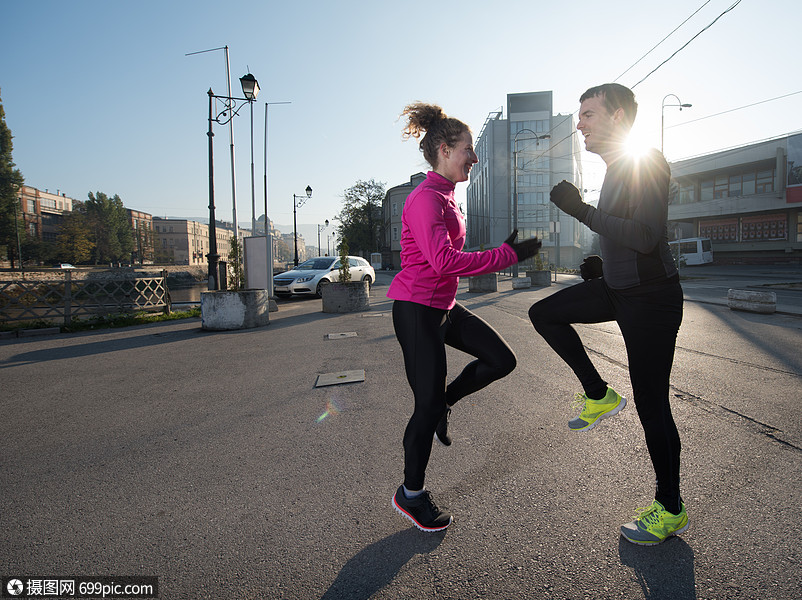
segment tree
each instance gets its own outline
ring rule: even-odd
[[[4,109],[0,98],[0,257],[4,253],[11,262],[11,267],[15,268],[15,259],[18,255],[18,242],[24,234],[21,208],[19,204],[18,192],[24,181],[22,174],[15,166],[12,159],[13,144],[11,130],[6,126]]]
[[[382,217],[382,204],[385,194],[385,184],[372,179],[368,181],[359,181],[353,186],[345,190],[343,198],[343,208],[337,217],[341,224],[338,228],[338,237],[348,239],[352,254],[366,254],[379,251],[381,247],[381,233],[385,227]]]
[[[124,205],[117,194],[110,198],[105,194],[99,191],[94,195],[90,192],[88,196],[88,201],[83,204],[83,209],[88,221],[94,245],[94,260],[95,264],[111,262],[129,261],[134,247],[132,231]]]
[[[82,212],[83,203],[76,203],[73,212],[65,214],[63,221],[59,228],[56,246],[56,256],[63,261],[75,264],[85,263],[91,260],[95,246],[92,240],[92,233],[86,215]]]
[[[240,291],[244,289],[244,281],[243,254],[242,245],[235,234],[230,240],[230,250],[228,256],[229,260],[228,265],[229,278],[228,285],[228,289],[232,291]]]

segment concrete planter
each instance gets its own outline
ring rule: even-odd
[[[232,291],[210,291],[201,293],[201,307],[202,329],[217,331],[245,329],[263,326],[269,324],[269,298],[267,290],[256,289],[252,290]]]
[[[532,287],[547,287],[551,285],[551,271],[547,270],[533,270],[531,271],[526,271],[526,276],[530,279]]]
[[[469,292],[495,292],[498,290],[497,279],[497,273],[489,273],[487,274],[469,277]]]
[[[767,314],[772,314],[776,312],[776,293],[772,292],[731,289],[729,288],[727,298],[727,304],[730,309]]]
[[[370,309],[369,290],[369,285],[367,281],[352,281],[348,282],[333,282],[321,288],[322,302],[322,311],[326,313],[343,313],[364,311]]]

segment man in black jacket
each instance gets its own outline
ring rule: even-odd
[[[550,201],[600,235],[601,260],[591,256],[581,268],[585,281],[543,299],[530,307],[529,316],[535,328],[575,373],[585,392],[576,396],[583,411],[568,423],[572,431],[588,431],[602,420],[621,411],[627,400],[609,387],[592,364],[572,324],[617,321],[626,345],[633,396],[657,479],[655,499],[650,507],[641,509],[635,520],[620,527],[622,536],[636,544],[653,545],[688,529],[688,518],[679,490],[680,438],[670,410],[669,383],[677,334],[682,318],[683,293],[667,241],[667,219],[670,170],[662,154],[654,150],[639,158],[626,152],[626,142],[638,109],[632,91],[618,84],[606,84],[589,89],[582,97],[577,128],[584,137],[586,149],[601,156],[608,167],[597,208],[583,202],[578,189],[565,180],[553,188]]]

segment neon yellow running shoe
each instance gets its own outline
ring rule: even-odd
[[[627,400],[608,386],[606,394],[601,400],[594,400],[589,398],[584,394],[576,394],[574,404],[575,408],[582,407],[581,414],[568,422],[570,431],[586,431],[592,429],[602,419],[613,416],[622,410],[625,407]]]
[[[620,530],[623,537],[630,542],[641,545],[655,545],[661,543],[669,537],[680,534],[687,530],[689,522],[684,503],[681,503],[681,511],[679,515],[674,515],[666,510],[661,503],[655,500],[651,506],[638,509],[639,513],[632,522],[622,525]]]

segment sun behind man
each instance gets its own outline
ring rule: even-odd
[[[530,307],[529,316],[535,328],[575,373],[584,391],[576,396],[583,411],[568,423],[571,431],[587,431],[624,408],[627,400],[606,384],[590,360],[572,324],[617,321],[625,341],[634,400],[657,479],[655,498],[650,507],[641,509],[634,521],[621,526],[621,534],[633,544],[653,545],[688,529],[688,518],[679,487],[680,439],[669,404],[669,384],[677,333],[682,320],[683,298],[678,273],[668,246],[667,221],[670,169],[662,154],[653,149],[639,158],[626,152],[626,143],[638,109],[632,90],[613,83],[590,88],[581,96],[578,129],[584,137],[586,150],[600,155],[608,166],[597,208],[583,202],[579,190],[565,180],[551,190],[551,202],[583,223],[600,236],[601,257],[589,257],[581,267],[584,282],[551,295]]]

